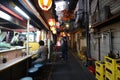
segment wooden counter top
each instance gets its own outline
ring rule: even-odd
[[[13,47],[9,49],[1,50],[0,53],[11,51],[15,50],[24,49],[26,48],[24,47],[17,46]]]

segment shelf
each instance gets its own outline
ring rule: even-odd
[[[99,22],[95,24],[93,24],[93,28],[101,28],[107,25],[109,25],[117,22],[120,21],[120,14],[117,14],[113,16],[112,17],[101,22]]]
[[[14,21],[12,22],[9,21],[4,19],[0,18],[0,25],[3,29],[4,28],[8,29],[6,28],[11,29],[25,29],[25,27],[24,27],[20,24],[16,24]],[[14,22],[14,23],[13,24],[13,22]]]

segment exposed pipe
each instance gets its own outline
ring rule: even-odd
[[[101,60],[101,58],[100,55],[101,57],[100,50],[100,45],[101,47],[100,42],[100,37],[98,37],[98,60]]]
[[[109,34],[109,49],[111,53],[113,51],[112,40],[112,33],[110,29]]]
[[[81,20],[82,20],[83,12],[83,0],[79,0],[77,4],[76,8],[75,12],[76,10],[75,15],[76,15],[75,24],[81,23],[80,19]]]
[[[86,54],[87,58],[90,58],[91,57],[90,50],[90,40],[89,27],[89,18],[90,14],[89,10],[90,6],[89,8],[90,4],[89,6],[89,0],[85,0],[85,24],[86,32],[86,36],[87,48],[87,56]]]

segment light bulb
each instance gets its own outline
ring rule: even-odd
[[[43,0],[44,6],[46,7],[48,3],[48,0]]]

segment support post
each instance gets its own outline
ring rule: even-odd
[[[27,44],[26,45],[27,55],[29,55],[29,29],[30,19],[28,19],[27,22]]]

